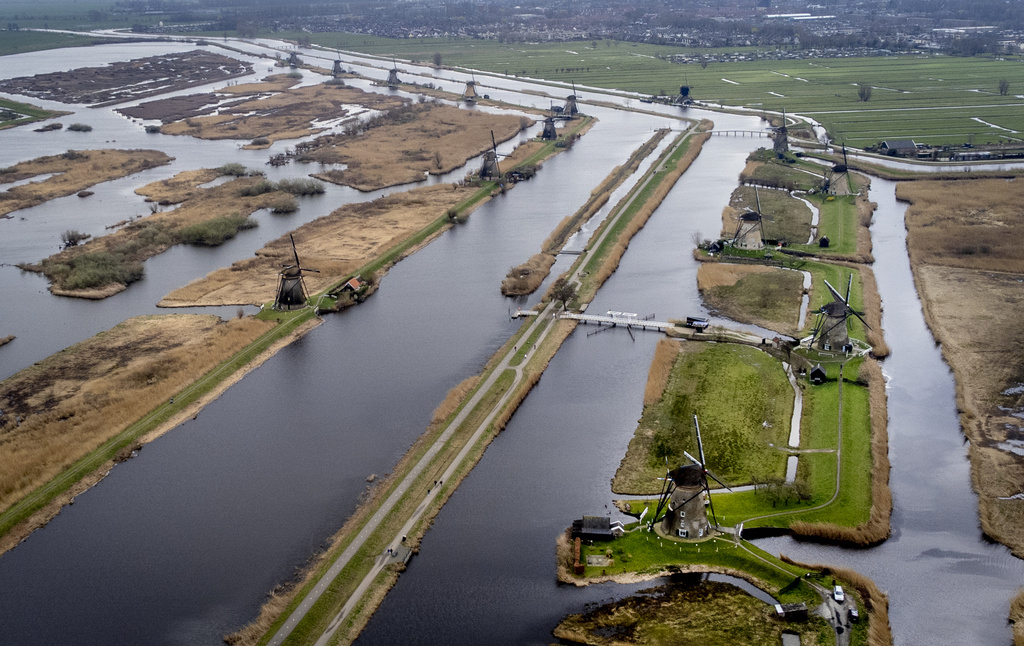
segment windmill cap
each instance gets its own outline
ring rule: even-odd
[[[703,470],[698,465],[692,464],[681,466],[670,472],[669,476],[678,487],[698,487],[703,486]]]

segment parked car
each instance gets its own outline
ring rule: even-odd
[[[848,617],[850,622],[857,622],[859,619],[859,611],[855,608],[850,608],[848,612]]]
[[[833,597],[836,602],[843,603],[845,600],[845,595],[842,586],[836,585],[833,590]]]

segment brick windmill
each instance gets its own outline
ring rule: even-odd
[[[279,275],[279,281],[274,309],[283,310],[291,310],[300,309],[305,306],[308,298],[303,278],[303,272],[312,272],[319,273],[318,270],[301,267],[293,236],[289,234],[295,262],[291,265],[284,265]]]
[[[389,72],[389,76],[387,80],[387,86],[390,88],[397,88],[401,83],[398,74],[397,61],[393,58],[393,68]]]
[[[820,308],[812,333],[812,337],[809,344],[812,348],[815,344],[821,349],[827,351],[842,351],[847,352],[853,349],[848,334],[848,320],[852,315],[859,319],[868,330],[872,329],[863,318],[863,312],[859,312],[853,309],[849,303],[853,278],[851,273],[845,298],[826,280],[825,284],[832,296],[833,300]]]
[[[666,476],[657,508],[651,522],[651,527],[660,520],[662,532],[666,535],[692,539],[703,538],[711,533],[712,527],[707,518],[706,506],[711,510],[714,529],[719,528],[710,494],[708,483],[709,477],[728,490],[733,491],[706,468],[706,464],[697,417],[693,415],[700,461],[684,451],[684,454],[691,462],[668,472]]]

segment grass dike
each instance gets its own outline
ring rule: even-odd
[[[487,445],[505,425],[539,379],[551,358],[576,325],[573,320],[546,321],[528,338],[522,338],[534,321],[527,321],[491,359],[481,376],[481,381],[506,355],[513,354],[509,366],[519,366],[531,347],[535,348],[514,391],[508,391],[514,380],[510,370],[505,371],[460,425],[432,464],[443,464],[463,447],[474,430],[489,413],[494,415],[484,434],[459,466],[456,477],[445,480],[440,491],[409,536],[408,543],[414,549],[445,501],[480,458]],[[331,548],[313,559],[300,580],[275,589],[253,623],[225,637],[232,644],[266,643],[366,524],[368,520],[444,430],[433,423],[410,449],[388,477],[377,484],[369,498],[333,537]],[[402,507],[389,513],[387,519],[360,549],[359,556],[349,562],[285,643],[315,640],[369,571],[374,557],[379,554],[404,521],[428,494],[434,484],[423,474],[399,502]],[[403,567],[394,565],[383,570],[335,636],[342,643],[349,643],[355,639],[397,578]],[[626,226],[626,221],[641,212],[638,203],[627,209],[617,209],[611,219],[615,221],[614,235],[606,237],[599,250],[603,263],[617,263],[621,255],[609,254],[608,248],[625,249],[622,238],[633,235],[640,227]],[[699,136],[697,147],[680,138],[675,151],[667,154],[677,166],[691,162],[707,135]],[[645,215],[645,221],[680,174],[681,170],[663,191],[646,193],[646,198],[658,200]],[[602,273],[605,278],[588,277],[595,291],[614,269]],[[452,414],[459,413],[476,390],[471,390]],[[669,174],[660,172],[657,176],[662,183]],[[445,400],[450,407],[455,396],[450,394]],[[434,473],[434,466],[429,466],[422,474]]]
[[[617,166],[591,194],[586,203],[573,214],[563,219],[542,245],[541,251],[522,264],[511,268],[501,285],[501,293],[506,296],[521,296],[533,293],[543,282],[555,262],[557,253],[564,245],[568,238],[574,234],[607,203],[612,193],[630,176],[636,171],[642,161],[651,154],[668,133],[668,130],[660,130],[632,154],[626,164]]]

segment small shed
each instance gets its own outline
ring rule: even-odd
[[[800,603],[784,604],[775,604],[776,617],[786,621],[806,621],[808,618],[808,609],[805,603],[801,602]]]
[[[824,382],[827,377],[827,373],[820,363],[819,363],[813,367],[809,374],[809,379],[813,384],[818,385]]]
[[[618,529],[621,533],[621,524],[616,523],[617,527],[615,529],[609,517],[602,516],[583,516],[582,519],[573,520],[571,534],[573,538],[577,537],[583,540],[597,540],[606,541],[614,539],[618,532],[613,530]]]
[[[819,240],[819,247],[822,248],[828,248],[830,244],[830,239],[826,236],[822,236]]]
[[[340,290],[341,293],[348,292],[356,292],[363,287],[365,283],[362,281],[360,276],[355,276],[343,285]]]

